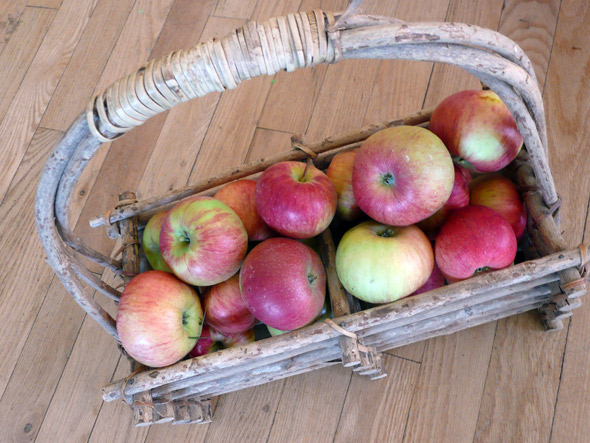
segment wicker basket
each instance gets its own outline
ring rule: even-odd
[[[514,115],[526,146],[512,166],[514,175],[527,204],[529,219],[523,246],[526,262],[405,299],[363,311],[343,290],[334,270],[334,245],[329,231],[322,233],[322,257],[328,274],[328,289],[334,319],[312,325],[290,333],[181,362],[158,370],[144,368],[102,389],[105,401],[123,398],[132,406],[137,426],[161,422],[206,422],[210,420],[209,397],[340,363],[372,378],[384,377],[380,365],[382,351],[538,308],[546,328],[556,330],[580,303],[577,298],[586,292],[584,274],[588,256],[585,245],[567,251],[558,228],[557,213],[559,201],[548,164],[546,126],[542,100],[530,61],[518,46],[499,33],[468,25],[443,23],[404,23],[394,19],[353,14],[355,1],[342,15],[319,11],[291,14],[261,23],[252,22],[219,40],[212,39],[189,50],[175,52],[116,82],[93,100],[56,147],[47,162],[38,189],[36,205],[37,226],[51,266],[78,303],[118,342],[114,319],[92,298],[84,283],[117,301],[121,293],[101,280],[81,263],[80,254],[127,277],[139,272],[138,226],[155,212],[190,195],[206,192],[229,181],[259,173],[277,161],[312,159],[318,167],[325,167],[336,153],[353,148],[377,130],[398,125],[427,125],[431,113],[426,111],[325,139],[316,143],[304,143],[294,137],[292,151],[234,168],[230,171],[158,197],[137,202],[133,193],[122,194],[116,208],[90,223],[94,226],[106,225],[110,237],[121,237],[123,255],[121,261],[97,253],[75,238],[68,223],[68,211],[76,181],[99,146],[118,137],[160,112],[209,92],[235,88],[243,79],[352,58],[407,59],[449,63],[463,67],[500,95]]]

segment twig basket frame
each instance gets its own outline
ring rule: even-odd
[[[302,160],[311,155],[318,166],[325,166],[336,153],[356,146],[371,134],[383,128],[403,124],[427,124],[431,113],[422,111],[405,118],[364,127],[359,130],[307,144],[294,138],[292,151],[255,162],[164,195],[137,202],[132,194],[123,195],[117,207],[90,223],[94,226],[106,225],[109,235],[122,237],[125,249],[122,261],[95,252],[74,236],[68,222],[68,212],[74,188],[86,165],[103,142],[109,142],[170,107],[211,92],[234,88],[251,77],[348,59],[361,58],[407,59],[449,63],[462,67],[495,91],[509,107],[527,146],[514,163],[514,172],[530,213],[526,237],[527,262],[409,298],[360,312],[352,299],[345,294],[334,271],[334,246],[328,230],[322,237],[323,258],[328,274],[328,288],[334,316],[333,321],[315,324],[287,334],[178,363],[166,368],[139,371],[102,389],[106,402],[122,397],[133,406],[137,426],[166,421],[185,422],[209,422],[210,410],[206,398],[340,363],[375,379],[385,375],[380,371],[380,351],[459,330],[529,310],[539,309],[547,329],[560,329],[562,319],[580,304],[578,298],[587,291],[583,268],[589,260],[586,245],[567,251],[556,221],[559,200],[548,163],[545,114],[534,71],[528,58],[514,42],[494,31],[456,23],[405,23],[394,19],[353,14],[353,6],[340,15],[318,10],[270,19],[263,23],[250,23],[219,40],[213,39],[153,62],[117,82],[92,99],[86,111],[72,125],[47,160],[38,188],[36,204],[36,224],[51,266],[79,305],[118,342],[115,321],[94,299],[84,283],[117,301],[121,294],[83,266],[78,253],[108,268],[123,273],[137,271],[137,220],[190,195],[203,192],[233,180],[255,174],[281,160]]]

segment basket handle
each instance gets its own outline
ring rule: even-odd
[[[36,205],[37,226],[50,264],[79,304],[113,336],[117,337],[113,319],[84,291],[80,278],[98,289],[104,290],[99,279],[87,270],[66,247],[63,235],[69,233],[67,215],[75,184],[89,161],[102,143],[113,140],[157,114],[176,105],[212,92],[235,88],[244,80],[260,75],[273,74],[281,70],[291,71],[321,63],[333,63],[342,59],[363,58],[391,58],[450,63],[461,67],[476,76],[498,94],[510,109],[524,138],[545,204],[552,206],[558,199],[548,162],[545,117],[542,99],[530,61],[521,49],[512,41],[499,33],[474,26],[452,23],[406,23],[390,18],[350,14],[359,1],[352,1],[350,9],[340,15],[318,10],[273,18],[261,24],[251,22],[220,39],[211,39],[188,50],[174,52],[160,60],[149,62],[146,66],[116,82],[90,101],[85,114],[76,121],[50,156],[39,183]]]

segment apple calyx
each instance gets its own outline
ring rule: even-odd
[[[318,276],[313,274],[309,273],[307,277],[309,282],[310,286],[312,286],[314,281],[317,280]]]
[[[378,236],[386,238],[390,238],[395,236],[395,231],[392,229],[388,228],[379,233],[377,233]]]
[[[474,276],[476,276],[487,272],[491,270],[490,269],[489,266],[482,266],[484,267],[477,268],[474,272]]]
[[[394,185],[396,180],[394,175],[388,172],[381,175],[381,181],[384,185],[389,187]]]

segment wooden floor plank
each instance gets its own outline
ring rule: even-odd
[[[27,0],[27,6],[42,8],[58,9],[61,5],[63,0]]]
[[[50,99],[62,74],[87,23],[95,2],[91,0],[65,0],[56,16],[8,109],[5,117],[0,125],[0,139],[4,145],[0,153],[0,162],[3,166],[4,172],[0,178],[0,202],[4,196],[11,180],[37,128]]]
[[[0,55],[0,92],[0,122],[4,118],[9,106],[45,35],[55,15],[55,11],[51,9],[33,8],[26,8],[20,18],[20,24],[16,29]]]
[[[426,441],[449,442],[461,442],[472,441],[477,421],[480,400],[484,385],[491,349],[495,324],[490,323],[448,336],[438,337],[427,342],[415,394],[413,399],[405,435],[403,442],[422,442]],[[471,350],[477,347],[477,352]]]
[[[13,34],[21,23],[20,17],[26,6],[26,0],[15,0],[11,1],[5,1],[0,3],[0,53],[1,53]]]
[[[302,375],[290,378],[285,381],[285,386],[267,442],[313,442],[317,443],[333,441],[342,408],[351,376],[352,371],[339,365],[318,370]]]
[[[382,379],[372,381],[365,377],[354,373],[340,419],[334,442],[397,442],[402,441],[406,422],[404,418],[408,415],[418,377],[420,364],[392,356],[383,356],[383,371],[389,375]]]
[[[214,16],[239,19],[248,19],[252,16],[258,0],[218,0],[218,4],[212,14]],[[269,1],[266,6],[270,6]]]
[[[0,221],[0,279],[2,283],[0,291],[0,321],[5,329],[0,340],[0,393],[4,392],[37,314],[53,277],[53,271],[43,263],[45,255],[35,230],[34,213],[35,187],[30,183],[36,183],[40,175],[43,161],[62,134],[56,131],[38,130],[16,174],[4,201],[0,206],[2,217]]]
[[[553,333],[545,333],[540,326],[538,315],[534,312],[499,320],[476,432],[476,441],[487,441],[500,438],[511,440],[531,439],[537,441],[548,441],[559,379],[566,335],[564,331]],[[543,84],[547,70],[560,4],[560,0],[550,0],[540,4],[534,1],[524,2],[506,2],[499,27],[500,31],[518,43],[526,53],[531,55],[537,76]],[[579,210],[577,220],[583,220],[586,210]]]
[[[589,111],[589,95],[587,85],[589,77],[590,54],[587,50],[590,45],[590,35],[582,31],[590,19],[590,4],[564,0],[561,7],[547,79],[545,91],[552,168],[558,190],[563,199],[561,228],[569,245],[574,246],[583,241],[588,245],[590,237],[590,224],[587,213],[590,190],[590,180],[586,171],[588,126],[586,117]],[[586,442],[590,431],[589,415],[590,411],[590,351],[588,338],[590,333],[590,299],[587,293],[582,299],[583,306],[575,312],[570,322],[553,425],[552,442]]]
[[[209,426],[205,441],[206,443],[229,442],[235,441],[255,443],[266,440],[273,422],[285,381],[281,380],[232,393],[221,397],[218,402],[213,421]]]
[[[141,21],[136,13],[130,17],[130,12],[135,0],[99,0],[76,49],[53,95],[41,122],[41,126],[65,131],[78,115],[84,111],[112,53],[117,40],[120,40],[119,47],[132,46],[119,38],[127,21],[125,36],[129,34],[130,30],[141,29]],[[122,75],[122,72],[112,73],[113,77],[106,79],[111,82],[117,78],[113,75]],[[119,63],[125,63],[126,58],[117,57]],[[133,63],[128,69],[136,68]],[[150,18],[147,13],[143,18]]]

